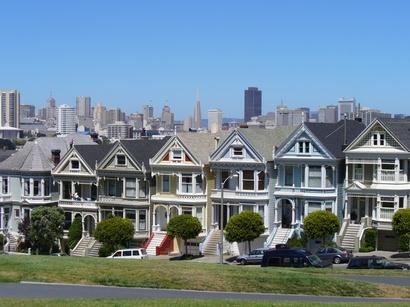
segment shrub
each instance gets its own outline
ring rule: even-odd
[[[176,237],[180,238],[184,241],[185,249],[185,256],[188,252],[187,240],[190,239],[196,238],[202,230],[202,226],[198,218],[186,214],[182,214],[171,218],[166,228],[167,234],[172,237]]]
[[[363,241],[362,248],[367,249],[369,249],[369,251],[374,251],[376,247],[377,234],[377,230],[373,228],[365,229]]]
[[[68,245],[70,249],[73,249],[82,237],[82,221],[80,216],[76,216],[74,220],[69,229],[68,238]]]
[[[2,235],[4,234],[0,234],[0,248],[2,251],[3,247],[3,243],[5,239],[6,238]]]
[[[400,251],[409,251],[410,249],[410,233],[406,233],[408,234],[404,234],[399,237],[399,247]]]
[[[304,231],[306,235],[309,239],[321,239],[323,245],[326,245],[326,240],[329,236],[333,236],[335,233],[339,231],[340,225],[339,221],[336,215],[328,211],[316,211],[311,213],[305,218],[304,223]]]
[[[409,250],[410,246],[409,240],[407,240],[408,236],[410,236],[410,208],[406,208],[408,209],[400,209],[396,211],[393,217],[392,224],[393,230],[395,233],[399,238],[400,249],[404,251],[405,251]],[[406,244],[406,240],[407,242],[407,247]]]
[[[265,229],[263,220],[260,214],[254,212],[248,211],[243,211],[239,214],[235,215],[230,218],[228,223],[225,228],[225,234],[227,242],[248,242],[248,247],[249,253],[251,250],[251,241],[257,238],[264,233]]]
[[[287,244],[289,248],[301,248],[305,246],[305,242],[303,238],[302,237],[298,237],[297,234],[295,234],[288,240]]]
[[[359,252],[363,252],[363,253],[367,252],[371,252],[375,250],[373,247],[361,247],[359,250]]]
[[[107,245],[108,244],[103,244],[100,248],[98,253],[99,257],[105,257],[110,256],[113,252],[117,250],[115,247]]]
[[[134,227],[131,220],[118,217],[113,217],[102,221],[98,223],[94,233],[95,238],[99,241],[105,245],[104,250],[109,250],[110,253],[121,247],[126,247],[133,237],[134,233]]]

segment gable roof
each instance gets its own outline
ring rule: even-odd
[[[303,123],[318,139],[322,144],[324,146],[332,153],[335,158],[343,158],[344,156],[343,149],[344,151],[345,144],[349,144],[365,129],[365,125],[359,121],[353,120],[346,120],[346,142],[344,141],[345,121],[342,120],[336,123],[315,123],[307,122]]]
[[[272,129],[256,128],[239,128],[238,130],[249,142],[264,158],[267,162],[272,160],[273,148],[280,145],[284,140],[288,138],[297,127],[293,126],[279,126]]]
[[[405,146],[408,151],[410,151],[410,120],[404,119],[382,118],[377,119],[377,121],[381,123],[395,138],[397,138],[400,143],[404,146]]]
[[[44,137],[38,138],[33,141],[26,142],[22,149],[19,150],[0,163],[0,170],[18,172],[28,172],[32,171],[37,172],[50,172],[54,166],[54,164],[51,160],[51,150],[57,149],[60,150],[60,156],[63,157],[70,148],[71,144],[95,144],[90,146],[94,146],[96,145],[89,136],[79,135],[69,135],[65,137]]]
[[[74,147],[77,152],[83,159],[92,170],[95,170],[96,164],[97,163],[98,164],[107,154],[112,148],[115,144],[102,144],[97,146],[91,145],[82,145],[74,146]]]

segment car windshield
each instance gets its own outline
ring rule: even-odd
[[[307,256],[307,258],[312,265],[317,266],[315,265],[320,265],[321,263],[321,262],[320,258],[316,255],[309,255],[311,256]]]
[[[148,254],[147,253],[145,249],[141,249],[141,253],[144,255]]]

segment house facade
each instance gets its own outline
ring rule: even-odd
[[[410,180],[409,176],[410,140],[409,135],[410,123],[404,120],[390,119],[376,119],[345,149],[346,161],[346,169],[344,215],[343,225],[340,235],[341,242],[345,239],[347,231],[354,229],[354,238],[351,242],[352,248],[358,250],[365,229],[373,227],[377,230],[377,248],[383,250],[398,250],[398,243],[392,230],[392,219],[395,212],[402,208],[409,208]]]

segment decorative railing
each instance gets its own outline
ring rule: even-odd
[[[224,198],[237,199],[268,199],[268,192],[266,191],[242,191],[224,190]],[[213,189],[212,192],[211,197],[216,198],[220,198],[221,196],[221,190],[217,189]]]
[[[395,170],[381,170],[381,178],[380,176],[381,181],[396,181],[396,177]]]
[[[380,209],[379,207],[379,212],[378,219],[381,220],[391,221],[393,217],[395,210],[394,208],[385,208],[381,207]]]
[[[325,188],[305,187],[282,186],[281,186],[276,186],[275,188],[275,192],[280,192],[299,193],[319,193],[324,194],[322,193],[327,193],[332,194],[330,193],[335,193],[335,188],[333,187]]]
[[[81,208],[97,208],[96,203],[95,201],[81,200],[70,200],[62,199],[64,200],[59,200],[58,202],[60,206],[72,207]]]

